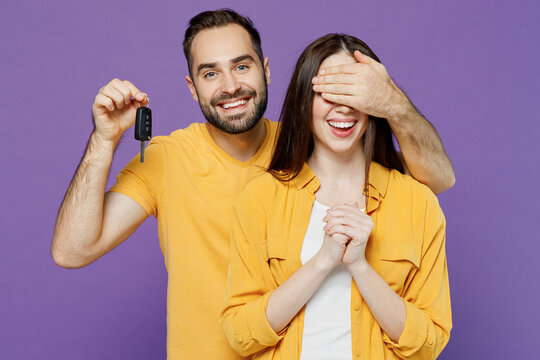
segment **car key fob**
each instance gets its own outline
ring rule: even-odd
[[[151,134],[152,118],[151,109],[147,107],[139,107],[136,114],[135,131],[135,139],[142,141],[147,141],[151,139]]]
[[[144,158],[145,142],[151,139],[151,135],[152,119],[151,109],[147,107],[139,107],[136,112],[135,131],[135,139],[141,141],[141,147],[140,160],[142,164],[144,162]]]

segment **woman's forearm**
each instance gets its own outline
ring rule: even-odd
[[[348,268],[355,281],[363,299],[369,308],[376,321],[384,332],[389,336],[391,340],[397,343],[404,329],[406,320],[406,307],[404,302],[386,282],[372,267],[369,263],[365,262]]]
[[[286,281],[275,290],[272,293],[269,298],[266,310],[267,319],[274,332],[279,333],[287,325],[318,289],[323,281],[334,267],[324,263],[318,253],[299,269]]]

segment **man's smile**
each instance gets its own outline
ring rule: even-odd
[[[245,97],[239,99],[237,98],[229,100],[230,101],[221,102],[217,104],[221,109],[226,111],[227,112],[231,111],[242,110],[246,108],[248,103],[251,99],[251,97]]]

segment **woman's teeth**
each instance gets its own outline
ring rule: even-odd
[[[247,100],[243,99],[235,102],[229,103],[228,103],[221,105],[224,109],[228,109],[234,107],[240,106],[246,104],[247,102]]]
[[[335,128],[346,129],[353,127],[355,124],[355,122],[337,122],[329,121],[328,123]]]

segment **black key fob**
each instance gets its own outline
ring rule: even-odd
[[[135,133],[135,139],[142,141],[147,141],[151,139],[152,118],[151,109],[147,107],[139,107],[136,112]]]

